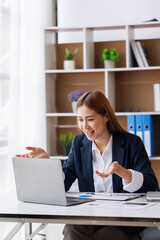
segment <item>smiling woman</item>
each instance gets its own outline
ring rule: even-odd
[[[70,152],[66,161],[64,162],[63,169],[65,176],[64,184],[67,192],[77,178],[80,193],[81,192],[106,192],[110,193],[115,192],[145,192],[158,190],[158,184],[142,141],[138,136],[129,133],[120,126],[113,110],[106,96],[100,91],[86,92],[78,99],[77,106],[77,110],[78,126],[82,132],[82,134],[77,135],[73,140]],[[105,235],[110,236],[110,240],[117,239],[122,240],[126,240],[130,239],[135,240],[142,239],[142,233],[144,228],[98,226],[66,225],[63,232],[64,240],[70,240],[79,239],[86,240],[90,239],[99,240],[103,240]],[[30,148],[31,152],[29,154],[30,157],[46,157],[46,153],[43,149],[35,148]],[[24,153],[23,157],[28,156],[28,155]]]
[[[151,187],[155,190],[158,189],[157,180],[153,171],[143,144],[140,138],[129,133],[120,126],[113,110],[108,100],[102,92],[98,91],[94,91],[92,92],[87,92],[80,97],[77,103],[77,110],[78,126],[82,132],[82,134],[76,136],[73,142],[71,150],[69,155],[63,166],[63,170],[65,174],[65,185],[67,191],[77,177],[78,180],[79,190],[82,192],[134,192],[146,192]],[[110,236],[110,239],[126,240],[131,238],[134,240],[142,239],[142,234],[143,228],[111,227],[98,226],[66,225],[63,232],[64,240],[84,239],[89,239],[88,236],[95,240],[100,240],[104,239],[104,236]]]

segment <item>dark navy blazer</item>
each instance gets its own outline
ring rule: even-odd
[[[151,167],[151,164],[145,149],[142,140],[138,136],[128,133],[113,133],[112,159],[113,162],[116,161],[122,166],[127,169],[132,169],[138,171],[142,173],[144,177],[144,181],[142,186],[137,192],[146,193],[144,192],[158,190],[158,183],[154,173]],[[83,192],[88,191],[93,192],[95,191],[94,186],[93,176],[92,155],[92,142],[88,140],[84,134],[80,134],[75,137],[67,160],[65,161],[63,166],[63,170],[65,174],[65,187],[67,192],[76,178],[78,179],[79,191]],[[113,192],[124,192],[122,183],[122,179],[118,175],[114,174],[112,175],[113,187]]]
[[[144,192],[158,190],[158,183],[152,168],[142,141],[138,136],[128,133],[113,133],[112,159],[113,162],[116,161],[122,166],[127,169],[132,169],[138,171],[142,173],[144,177],[144,181],[142,187],[136,192],[146,193]],[[94,192],[93,172],[92,161],[92,142],[88,140],[84,134],[76,136],[73,141],[72,147],[67,160],[65,161],[63,166],[63,170],[65,174],[65,186],[67,192],[76,178],[78,179],[79,191],[84,192]],[[113,192],[124,192],[122,183],[122,179],[118,175],[114,174],[112,175],[113,187]],[[131,235],[137,234],[145,229],[142,227],[120,227],[124,232]]]

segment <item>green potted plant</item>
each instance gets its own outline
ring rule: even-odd
[[[66,51],[64,63],[64,69],[67,70],[71,70],[75,69],[75,61],[73,60],[74,56],[78,53],[78,49],[77,47],[73,53],[70,51],[69,50],[67,47],[65,50]]]
[[[75,135],[71,132],[70,132],[66,134],[62,134],[59,136],[60,146],[61,144],[62,154],[63,156],[67,156],[69,153],[72,143],[72,141]]]
[[[77,91],[70,92],[68,95],[69,102],[70,100],[72,104],[72,109],[75,114],[76,111],[76,107],[77,101],[79,98],[80,97],[84,94],[84,92],[79,90],[75,90]]]
[[[103,48],[103,51],[101,55],[101,60],[105,62],[104,63],[105,68],[111,68],[115,67],[115,61],[116,63],[119,59],[119,55],[116,50],[116,49],[113,48],[109,49],[105,48],[104,50]]]

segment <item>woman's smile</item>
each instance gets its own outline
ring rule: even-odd
[[[88,135],[86,136],[90,137],[94,134],[94,130],[90,132],[88,132],[84,131],[85,135]]]

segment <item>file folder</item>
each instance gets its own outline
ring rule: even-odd
[[[144,140],[143,129],[143,115],[135,115],[136,123],[136,135],[140,137],[142,140],[143,141]]]
[[[144,139],[144,143],[148,156],[151,157],[154,155],[154,136],[153,121],[153,116],[151,115],[143,115],[143,123]]]
[[[135,115],[128,115],[127,118],[127,128],[128,132],[133,133],[131,134],[136,134],[135,125]]]

